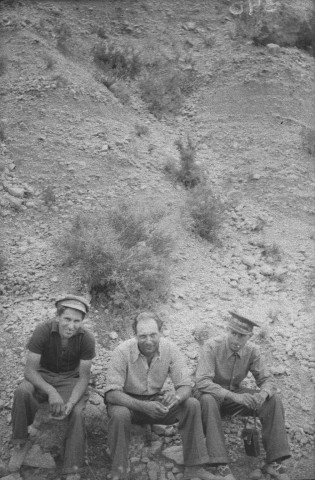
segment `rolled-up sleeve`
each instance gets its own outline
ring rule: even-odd
[[[172,347],[172,352],[170,365],[169,370],[169,374],[175,388],[176,389],[182,386],[188,386],[192,387],[193,384],[187,365],[184,355],[181,352],[178,347],[173,344]]]
[[[249,370],[250,370],[254,377],[257,385],[259,388],[267,392],[270,397],[276,393],[276,388],[273,377],[271,375],[267,367],[264,358],[258,346],[253,349],[251,362]]]
[[[113,351],[112,355],[107,371],[106,385],[104,391],[104,393],[108,392],[112,390],[118,390],[123,391],[124,386],[125,384],[127,368],[127,362],[124,356],[123,352],[118,349]]]
[[[221,402],[225,397],[228,392],[229,391],[213,381],[214,380],[216,371],[215,366],[215,354],[212,345],[206,344],[202,349],[200,355],[199,361],[196,373],[196,386],[197,390],[201,393],[208,393]]]

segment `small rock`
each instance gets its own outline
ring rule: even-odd
[[[250,473],[249,478],[251,480],[258,480],[262,478],[263,478],[262,473],[260,469],[256,469]]]
[[[268,45],[266,46],[270,54],[274,55],[278,55],[276,54],[280,53],[280,46],[276,44],[272,43],[268,43],[270,44],[266,44]]]
[[[243,256],[241,260],[244,264],[251,268],[255,265],[256,261],[255,257],[254,257],[250,255],[246,256]]]
[[[182,447],[180,446],[172,446],[163,450],[162,453],[165,457],[171,460],[172,460],[179,465],[183,465],[184,463]]]
[[[7,184],[3,184],[4,188],[8,193],[14,197],[21,198],[23,198],[25,193],[23,188],[15,187],[11,186]]]
[[[110,339],[115,340],[118,338],[118,333],[114,331],[111,331],[109,334]]]
[[[48,469],[55,468],[56,466],[55,462],[52,456],[48,453],[42,453],[41,449],[39,445],[33,445],[31,449],[27,454],[25,459],[24,460],[23,464],[27,466]]]
[[[273,269],[270,265],[264,264],[263,266],[262,264],[260,271],[262,275],[269,276],[273,274]]]

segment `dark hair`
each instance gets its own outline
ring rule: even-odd
[[[158,330],[161,331],[163,324],[163,323],[159,316],[156,314],[152,312],[146,312],[139,313],[133,322],[132,327],[135,334],[137,334],[137,326],[140,321],[152,320],[153,319],[156,323],[158,327]]]
[[[59,317],[63,314],[66,309],[67,309],[72,307],[60,306],[58,307],[57,308],[57,316]],[[79,311],[82,315],[82,321],[85,317],[85,313],[80,310],[76,310]]]

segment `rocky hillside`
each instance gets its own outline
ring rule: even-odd
[[[54,315],[53,300],[64,291],[87,292],[75,270],[65,265],[57,243],[79,211],[92,216],[122,198],[164,205],[170,216],[176,247],[172,257],[170,297],[158,307],[166,326],[165,334],[175,340],[186,353],[192,372],[197,362],[199,347],[205,338],[224,332],[226,313],[233,308],[246,311],[264,327],[254,340],[262,346],[281,393],[286,411],[287,427],[293,456],[289,463],[292,480],[314,479],[313,441],[314,429],[314,303],[313,294],[314,212],[314,67],[309,32],[311,1],[264,2],[119,0],[117,1],[0,1],[1,30],[0,81],[1,100],[0,151],[0,325],[1,387],[0,398],[0,476],[5,474],[10,451],[10,411],[14,388],[22,378],[26,339],[37,323]],[[188,134],[196,149],[197,162],[207,174],[213,192],[225,205],[216,245],[200,238],[186,228],[182,216],[188,191],[165,174],[165,164],[180,163],[176,140],[186,141]],[[124,335],[104,306],[95,306],[89,320],[98,337],[98,356],[94,365],[92,404],[104,419],[98,392],[102,392],[111,351]],[[181,469],[148,450],[141,455],[138,448],[132,451],[137,478],[181,479]],[[84,478],[102,479],[109,472],[106,451],[106,426],[97,417],[89,425],[91,467]],[[95,60],[95,46],[111,44],[120,51],[137,53],[136,74],[118,76],[117,64],[105,72]],[[225,425],[234,470],[240,480],[246,480],[260,460],[245,459],[239,433],[241,422]],[[57,472],[24,467],[21,476],[29,479],[57,479]],[[178,436],[155,437],[162,447],[178,445]],[[175,67],[177,76],[168,77]]]

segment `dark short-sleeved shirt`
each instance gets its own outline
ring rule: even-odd
[[[258,387],[265,390],[271,397],[276,391],[273,379],[268,370],[258,346],[251,342],[247,342],[236,354],[229,348],[227,336],[223,336],[206,342],[201,352],[196,374],[196,386],[199,391],[203,393],[210,393],[220,401],[223,401],[228,391],[236,391],[241,387],[241,383],[250,371],[253,375]]]
[[[63,350],[62,348],[58,322],[54,321],[50,321],[37,326],[32,335],[27,345],[27,349],[31,352],[41,355],[40,364],[41,367],[55,373],[60,373],[71,372],[77,370],[79,366],[80,360],[92,360],[95,356],[95,339],[91,332],[81,327],[78,330],[73,336],[69,338],[67,347]]]
[[[179,349],[174,343],[167,339],[161,337],[158,351],[149,366],[145,357],[139,350],[136,337],[124,342],[114,350],[107,372],[107,379],[105,391],[116,390],[122,391],[129,394],[146,395],[151,395],[160,392],[168,376],[171,378],[175,388],[192,384],[187,365],[183,356]]]

